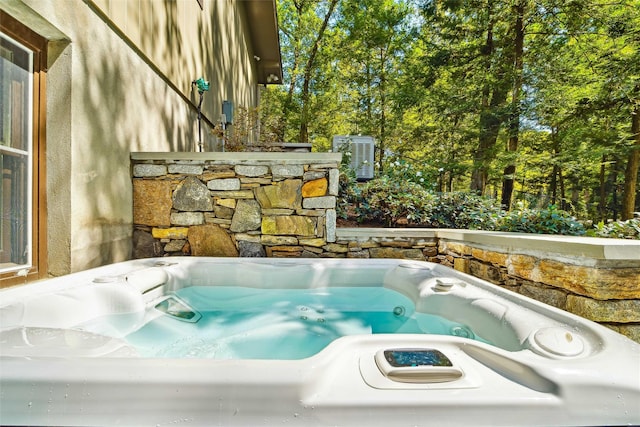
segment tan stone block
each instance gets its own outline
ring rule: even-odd
[[[330,243],[324,246],[323,245],[323,249],[328,252],[339,253],[347,253],[349,248],[345,245],[343,245],[335,243]]]
[[[456,258],[454,261],[454,269],[461,272],[465,273],[469,273],[469,260],[464,258]]]
[[[177,183],[176,181],[164,180],[155,180],[133,179],[133,220],[134,224],[138,224],[152,226],[170,226],[171,222],[170,218],[172,202],[172,193]]]
[[[298,209],[295,211],[297,215],[306,216],[315,216],[319,217],[327,215],[326,214],[326,209]]]
[[[631,323],[640,322],[640,299],[620,300],[611,300],[603,301],[575,295],[567,295],[566,309],[571,312],[582,317],[598,322]]]
[[[266,216],[262,218],[261,230],[263,234],[284,235],[314,236],[316,232],[316,221],[311,218],[299,216]]]
[[[264,245],[270,246],[289,245],[298,245],[298,238],[291,236],[284,236],[268,235],[264,234],[260,236],[260,243]]]
[[[424,256],[422,255],[422,251],[418,249],[406,249],[386,247],[381,247],[377,248],[373,248],[369,249],[369,253],[372,258],[390,258],[403,259],[424,260]]]
[[[244,233],[235,233],[234,236],[237,242],[238,241],[244,241],[254,243],[261,243],[261,237],[260,235],[256,235]]]
[[[513,254],[508,256],[505,262],[509,274],[513,275],[536,282],[540,282],[547,283],[542,280],[539,280],[537,267],[538,259],[532,256],[516,254]]]
[[[367,249],[380,247],[380,244],[376,242],[370,241],[367,241],[363,242],[359,242],[362,249]]]
[[[321,178],[306,182],[302,186],[302,197],[306,198],[311,197],[315,197],[326,196],[328,187],[328,182],[326,178]]]
[[[215,179],[233,178],[237,176],[233,170],[222,170],[220,171],[207,171],[203,173],[200,177],[201,180],[206,182]]]
[[[267,257],[284,258],[294,258],[301,257],[303,251],[302,247],[295,247],[283,246],[277,247],[266,246],[265,250]]]
[[[253,190],[234,190],[232,191],[210,191],[211,196],[216,197],[223,198],[246,199],[253,199],[254,195]]]
[[[188,239],[191,249],[192,256],[209,256],[238,257],[238,251],[232,238],[223,228],[215,224],[207,224],[189,227]]]
[[[167,252],[182,252],[185,246],[186,242],[186,240],[170,240],[164,247],[164,251]]]
[[[636,268],[597,268],[573,265],[551,260],[541,260],[538,267],[535,281],[566,289],[574,293],[600,300],[615,299],[640,299],[640,271]]]
[[[441,240],[440,243],[440,252],[444,253],[447,252],[452,252],[456,254],[462,256],[466,256],[464,255],[470,256],[472,251],[472,247],[468,246],[468,245],[456,242],[449,241],[445,241]]]
[[[269,185],[272,183],[271,179],[267,178],[257,178],[239,177],[241,184],[252,184],[265,185]]]
[[[267,216],[288,215],[292,215],[294,211],[293,209],[285,209],[279,208],[281,209],[262,209],[262,215]]]
[[[205,223],[217,224],[222,226],[224,228],[230,228],[231,224],[232,224],[232,220],[228,219],[217,218],[213,217],[215,218],[209,218],[211,219],[205,221]]]
[[[246,183],[240,185],[240,189],[254,189],[260,187],[260,184],[256,183]]]
[[[157,239],[187,239],[188,227],[181,227],[159,228],[155,228],[155,226],[152,230],[152,236]]]
[[[318,248],[321,247],[326,244],[326,240],[322,238],[317,238],[305,239],[301,238],[300,240],[299,238],[299,244],[302,245],[314,247]]]
[[[235,208],[237,203],[237,199],[230,198],[228,199],[220,198],[216,198],[215,200],[215,204],[221,206],[230,208],[234,209]]]
[[[491,251],[475,248],[471,248],[471,256],[482,261],[501,266],[506,266],[508,257],[510,255],[503,253]]]
[[[307,246],[303,246],[304,250],[315,254],[320,254],[324,251],[323,250],[322,248]]]
[[[282,252],[300,252],[304,249],[300,246],[271,246],[270,249],[275,252],[275,251]]]
[[[303,253],[302,249],[301,251],[290,252],[276,251],[272,251],[272,255],[271,256],[275,258],[301,258],[302,256],[302,251]]]
[[[302,181],[298,179],[287,179],[270,186],[262,186],[254,190],[256,199],[259,201],[262,209],[272,209],[276,208],[297,209],[301,208],[302,200],[301,191]]]
[[[562,309],[566,309],[567,295],[564,291],[551,287],[539,284],[529,283],[525,283],[519,286],[519,293],[532,298],[549,305]]]
[[[429,246],[423,249],[422,252],[425,257],[433,257],[437,256],[437,248]]]
[[[360,250],[358,251],[351,251],[347,253],[347,258],[352,258],[363,259],[370,258],[370,255],[368,250]]]
[[[406,248],[410,248],[413,246],[411,242],[404,240],[395,239],[392,241],[384,241],[380,242],[380,246],[385,247]]]
[[[476,277],[484,280],[488,280],[487,265],[479,261],[471,259],[469,263],[469,273]]]

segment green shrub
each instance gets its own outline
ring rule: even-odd
[[[578,236],[586,233],[585,227],[573,217],[566,212],[560,210],[554,205],[550,205],[545,209],[540,210],[528,209],[518,209],[508,212],[498,223],[496,229],[501,231],[531,233],[544,234],[576,235]]]
[[[434,190],[436,185],[438,174],[429,168],[418,168],[413,162],[409,162],[403,159],[391,159],[385,163],[384,173],[383,177],[389,180],[397,182],[409,182],[414,183],[426,189]]]
[[[345,169],[340,173],[340,196],[337,209],[342,218],[352,217],[361,222],[372,222],[387,227],[402,225],[431,228],[473,229],[545,234],[604,237],[632,239],[640,239],[640,218],[630,220],[598,224],[588,230],[582,223],[568,213],[559,209],[553,204],[544,209],[529,209],[520,207],[508,212],[502,211],[497,200],[462,192],[454,192],[438,194],[426,189],[423,185],[412,181],[405,174],[387,175],[358,186],[353,172]]]
[[[368,221],[376,222],[389,227],[404,221],[411,224],[423,224],[425,213],[431,211],[432,206],[436,199],[434,195],[417,184],[410,182],[402,182],[384,177],[379,179],[373,180],[364,185],[358,195],[355,211],[360,222]]]
[[[357,203],[359,192],[356,179],[354,174],[350,173],[350,171],[341,169],[339,176],[339,195],[336,208],[337,215],[342,218],[347,219],[349,215],[349,207],[354,205]]]
[[[359,191],[354,199],[356,206],[355,210],[359,221],[376,222],[385,226],[394,226],[399,224],[433,228],[451,228],[494,229],[502,211],[496,201],[486,198],[467,193],[458,192],[437,194],[425,189],[419,184],[386,176],[369,182]]]
[[[618,221],[607,223],[601,222],[593,226],[593,228],[587,231],[587,235],[594,237],[596,237],[630,239],[636,239],[640,240],[640,218],[635,218],[625,221]]]
[[[451,192],[438,195],[437,201],[432,212],[428,213],[429,218],[428,227],[440,228],[477,229],[492,230],[495,228],[503,213],[497,201],[486,197],[482,197],[471,193],[457,192]]]

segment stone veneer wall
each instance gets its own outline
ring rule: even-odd
[[[132,153],[134,239],[133,244],[133,258],[170,255],[221,256],[283,256],[292,257],[309,256],[325,252],[328,244],[335,241],[336,219],[336,199],[338,189],[340,154],[324,153],[311,154],[307,153]]]
[[[432,261],[449,266],[519,293],[603,324],[640,342],[640,241],[634,241],[457,230],[360,228],[336,229],[336,203],[340,155],[328,153],[132,153],[134,231],[133,258],[172,255],[365,258],[395,258]]]

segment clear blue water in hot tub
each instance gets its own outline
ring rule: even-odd
[[[195,321],[186,321],[183,311],[179,317],[167,314],[160,316],[124,338],[145,357],[240,359],[300,359],[314,355],[340,336],[359,334],[406,333],[455,335],[487,342],[473,332],[469,326],[453,322],[438,316],[415,312],[415,306],[410,299],[398,292],[380,287],[334,287],[318,289],[260,289],[244,287],[202,287],[194,286],[181,289],[174,295],[202,316]]]

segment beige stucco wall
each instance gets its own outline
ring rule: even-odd
[[[133,151],[195,151],[198,137],[195,106],[198,97],[190,82],[202,76],[211,81],[211,91],[204,94],[203,115],[214,123],[220,117],[222,100],[232,100],[235,106],[254,106],[259,101],[251,48],[244,36],[246,22],[241,4],[231,0],[210,0],[204,2],[204,10],[193,0],[3,0],[0,7],[51,41],[47,75],[47,168],[49,273],[56,276],[130,258],[131,253],[132,201],[129,154]],[[217,142],[204,125],[203,134],[206,148],[215,149]]]

